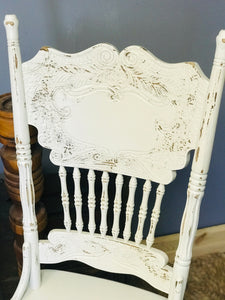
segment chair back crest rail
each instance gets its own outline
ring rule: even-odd
[[[37,127],[39,132],[39,141],[42,146],[51,149],[51,160],[54,164],[75,167],[82,167],[111,172],[148,179],[166,184],[170,183],[175,178],[175,171],[184,167],[187,161],[187,156],[189,151],[196,148],[202,117],[205,107],[205,99],[207,92],[208,80],[203,74],[196,63],[167,64],[159,60],[148,51],[138,46],[128,47],[120,53],[113,46],[106,44],[99,44],[84,51],[74,54],[66,54],[47,47],[42,48],[33,59],[23,64],[23,74],[29,123]]]
[[[99,44],[79,53],[72,54],[64,53],[48,47],[42,47],[35,57],[22,64],[18,40],[18,22],[15,16],[6,16],[5,23],[8,38],[9,58],[18,164],[20,172],[21,196],[24,215],[24,231],[25,245],[31,245],[30,254],[31,259],[30,282],[32,287],[39,287],[39,258],[41,263],[53,263],[75,259],[110,272],[129,273],[141,277],[155,287],[169,294],[169,300],[183,299],[188,273],[194,236],[197,228],[200,206],[203,195],[207,177],[224,80],[225,60],[225,30],[218,34],[215,58],[210,79],[204,75],[197,63],[191,62],[172,64],[165,63],[140,46],[130,46],[119,52],[114,46],[107,44]],[[51,231],[47,241],[38,242],[35,217],[28,127],[29,123],[38,129],[39,144],[51,150],[50,160],[59,167],[59,173],[65,229]],[[152,247],[166,185],[174,180],[177,170],[184,168],[188,164],[190,150],[195,150],[187,195],[187,201],[182,220],[179,243],[173,268],[167,265],[168,259],[165,253]],[[76,231],[71,230],[70,204],[66,178],[67,174],[66,167],[73,167],[75,220]],[[88,187],[88,233],[83,230],[85,222],[82,211],[83,202],[80,168],[88,169],[87,177]],[[115,173],[112,225],[109,229],[108,219],[109,199],[108,188],[111,177],[110,173]],[[128,195],[126,202],[124,228],[120,227],[124,176],[129,176]],[[151,189],[153,181],[158,184],[155,196],[155,203],[149,219],[148,207],[152,197]],[[101,199],[96,198],[96,171],[101,171]],[[139,177],[145,180],[142,189],[142,199],[138,201],[135,196]],[[134,207],[138,208],[138,214],[133,241],[131,235],[134,218]],[[99,203],[101,218],[98,228],[95,219],[96,203]],[[144,225],[149,222],[149,230],[146,240],[146,244],[142,244]]]

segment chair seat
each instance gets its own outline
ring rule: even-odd
[[[91,276],[80,274],[62,271],[54,270],[42,270],[42,283],[40,289],[34,290],[28,289],[23,298],[26,300],[30,299],[35,300],[52,300],[63,299],[68,300],[72,299],[83,300],[101,300],[105,299],[109,300],[122,299],[136,300],[138,299],[145,300],[149,300],[166,299],[166,298],[138,288],[109,280],[98,278]]]

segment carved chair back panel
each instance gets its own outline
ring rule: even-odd
[[[29,123],[37,127],[39,132],[39,141],[41,145],[52,150],[50,158],[54,164],[59,165],[86,168],[116,173],[148,179],[165,184],[171,182],[175,176],[174,170],[182,169],[186,164],[188,151],[195,149],[199,135],[208,84],[208,80],[196,63],[190,63],[168,64],[161,61],[146,50],[138,46],[131,46],[125,49],[120,54],[113,46],[106,44],[99,44],[79,53],[73,54],[66,54],[44,46],[33,59],[23,64],[23,72]]]
[[[20,283],[14,297],[21,299],[28,284],[35,289],[40,286],[40,263],[56,263],[67,260],[79,260],[94,267],[107,271],[132,274],[140,277],[156,288],[169,294],[168,300],[183,299],[192,253],[193,242],[198,223],[200,205],[204,192],[211,154],[225,75],[225,31],[221,30],[217,38],[217,45],[210,80],[206,78],[196,63],[167,64],[139,46],[131,46],[119,53],[113,46],[106,44],[99,44],[77,54],[66,54],[44,46],[33,59],[22,64],[18,40],[18,21],[14,15],[7,15],[5,21],[7,35],[17,157],[20,176],[20,188],[23,213],[24,247],[23,258],[24,265]],[[59,165],[59,173],[65,229],[53,230],[49,233],[48,239],[38,241],[38,235],[35,211],[35,196],[32,178],[32,165],[27,122],[37,127],[41,145],[51,150],[50,158],[54,164]],[[188,154],[191,149],[195,149],[187,192],[187,199],[181,224],[179,242],[173,267],[169,267],[167,255],[154,247],[155,230],[159,219],[161,202],[165,193],[165,185],[173,180],[177,170],[183,168],[188,160]],[[67,184],[67,166],[73,167],[75,222],[76,230],[71,230],[73,217]],[[141,242],[146,236],[146,244]],[[146,180],[137,180],[138,177]],[[152,184],[154,180],[158,185]],[[150,203],[154,197],[154,203]]]

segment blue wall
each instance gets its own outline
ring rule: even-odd
[[[3,23],[5,14],[16,14],[20,22],[20,39],[22,56],[23,60],[30,59],[42,45],[48,45],[69,52],[76,52],[99,42],[108,42],[114,44],[117,48],[121,49],[131,44],[138,44],[147,48],[160,58],[169,62],[190,61],[197,61],[209,77],[214,53],[216,36],[220,29],[225,27],[225,0],[163,0],[68,0],[64,1],[52,0],[29,1],[25,0],[16,1],[12,0],[0,0],[0,94],[10,91],[8,69],[6,41]],[[225,179],[224,172],[225,150],[225,132],[224,128],[225,112],[225,99],[223,99],[213,154],[212,163],[205,196],[202,206],[200,218],[200,227],[225,223]],[[185,187],[187,183],[187,170],[178,172],[177,178],[169,188],[171,198],[165,198],[162,207],[163,220],[159,223],[158,230],[159,235],[178,231],[181,214],[185,201]],[[44,154],[44,169],[48,172],[56,172],[55,168],[50,167]],[[171,211],[175,204],[178,217]],[[178,175],[185,174],[184,180]],[[4,172],[1,164],[0,173]]]

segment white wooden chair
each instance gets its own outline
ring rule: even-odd
[[[50,264],[70,260],[77,260],[106,271],[136,275],[157,289],[165,292],[170,300],[183,299],[192,253],[192,246],[198,222],[200,205],[204,192],[214,137],[224,80],[225,60],[225,31],[221,31],[218,36],[215,56],[210,79],[205,76],[197,64],[193,62],[170,64],[161,61],[140,46],[127,47],[120,54],[113,46],[106,44],[99,44],[79,53],[73,54],[63,53],[48,47],[43,47],[34,58],[22,64],[18,39],[18,22],[15,15],[7,15],[5,20],[8,42],[9,60],[18,166],[20,173],[20,189],[24,220],[23,269],[21,279],[13,299],[162,299],[166,298],[144,290],[103,279],[68,272],[52,270],[40,270],[40,263]],[[65,229],[51,231],[47,240],[38,240],[37,226],[34,208],[34,193],[31,169],[31,157],[28,124],[38,127],[39,141],[42,146],[51,149],[50,159],[54,164],[59,166]],[[173,267],[169,266],[167,255],[153,246],[155,231],[160,212],[160,206],[165,190],[165,186],[174,180],[177,170],[185,167],[188,161],[190,150],[194,150],[194,154],[189,184],[187,190],[187,200],[181,226],[179,243]],[[88,169],[88,207],[89,211],[88,232],[83,232],[82,201],[82,191],[79,168]],[[74,199],[76,214],[76,230],[71,230],[71,224],[65,167],[74,167],[73,175],[75,188]],[[107,214],[108,206],[108,182],[113,178],[109,173],[116,173],[112,231],[108,234]],[[120,228],[121,198],[124,175],[130,176],[129,187],[129,194],[126,206],[126,218],[124,228]],[[155,203],[150,220],[146,220],[151,182],[158,183]],[[100,200],[95,198],[95,170],[102,171],[102,195]],[[134,205],[139,208],[135,241],[131,240]],[[136,199],[135,194],[138,177],[145,180],[142,199]],[[100,229],[96,228],[95,217],[95,202],[100,201],[101,218]],[[144,222],[150,223],[146,244],[142,243]]]

